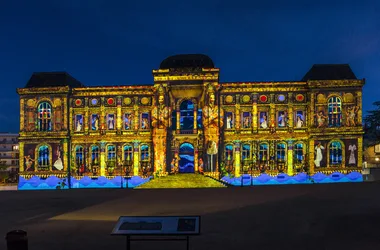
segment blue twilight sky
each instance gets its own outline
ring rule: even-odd
[[[178,0],[145,1],[109,0],[0,0],[0,79],[1,83],[0,100],[0,131],[18,132],[19,122],[19,103],[15,88],[24,86],[34,71],[66,71],[86,85],[105,85],[144,84],[153,82],[151,70],[157,69],[161,61],[169,55],[187,53],[203,53],[209,55],[221,70],[221,81],[300,80],[314,63],[349,63],[358,78],[366,78],[367,82],[363,95],[364,111],[372,109],[372,102],[379,100],[380,60],[380,1],[345,1],[323,0],[313,1],[291,0],[252,1]]]

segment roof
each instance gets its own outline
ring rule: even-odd
[[[314,64],[312,67],[306,74],[301,81],[316,80],[352,80],[357,79],[355,75],[349,65],[350,64]]]
[[[159,68],[161,69],[182,68],[214,68],[214,64],[210,57],[206,55],[200,54],[179,54],[181,55],[177,55],[171,56],[162,61]]]
[[[26,88],[52,87],[68,86],[73,88],[76,87],[84,87],[84,85],[80,82],[65,72],[35,72],[31,77],[27,83],[25,87]]]

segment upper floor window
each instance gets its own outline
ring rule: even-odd
[[[50,103],[46,102],[43,102],[38,105],[38,122],[37,127],[38,125],[38,131],[51,131],[52,129],[52,121],[51,123],[52,115],[52,108]]]
[[[330,127],[334,127],[341,126],[342,107],[342,103],[340,98],[338,97],[334,96],[328,99],[328,123]]]

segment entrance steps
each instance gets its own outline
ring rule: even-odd
[[[134,189],[151,189],[160,188],[164,189],[177,188],[222,188],[227,186],[222,183],[206,176],[200,174],[188,173],[182,173],[174,175],[169,175],[152,179],[148,182],[137,187]]]

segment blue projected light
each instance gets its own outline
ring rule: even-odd
[[[278,101],[282,102],[285,101],[285,96],[283,95],[278,95]]]

